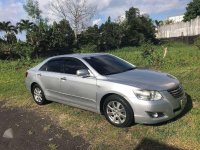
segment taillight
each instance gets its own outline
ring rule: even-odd
[[[28,72],[26,72],[25,75],[26,78],[28,76]]]

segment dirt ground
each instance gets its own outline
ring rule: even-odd
[[[77,149],[75,150],[82,149],[80,150],[88,149],[89,145],[89,143],[85,141],[82,137],[78,136],[73,137],[69,132],[64,130],[61,128],[54,125],[50,119],[46,117],[43,118],[35,113],[36,112],[28,112],[25,110],[17,108],[11,109],[2,107],[4,102],[0,102],[0,150],[46,150],[50,149],[51,150],[72,150]]]

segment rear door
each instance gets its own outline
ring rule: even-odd
[[[38,80],[43,89],[45,93],[46,97],[52,100],[55,99],[59,99],[60,95],[60,82],[61,74],[63,70],[63,59],[61,58],[56,58],[58,59],[53,59],[49,61],[41,67],[37,75]]]

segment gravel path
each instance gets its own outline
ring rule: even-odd
[[[73,137],[70,133],[55,125],[52,122],[49,118],[43,118],[39,116],[34,112],[28,112],[24,110],[17,108],[14,109],[2,108],[4,102],[0,102],[0,150],[49,150],[47,149],[54,150],[67,150],[82,149],[80,150],[88,149],[89,144],[85,141],[82,137],[78,136]]]

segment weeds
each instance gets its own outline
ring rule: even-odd
[[[196,40],[194,44],[194,45],[198,47],[199,51],[200,49],[200,35]]]
[[[23,62],[28,65],[21,64],[17,61],[0,61],[0,100],[6,100],[7,105],[12,106],[24,107],[25,106],[29,109],[37,108],[40,112],[48,115],[53,118],[54,121],[65,129],[70,131],[74,135],[81,135],[88,140],[89,140],[93,149],[133,149],[143,138],[147,138],[175,146],[178,148],[187,149],[198,149],[200,146],[200,137],[199,139],[200,131],[200,77],[200,51],[194,46],[181,43],[171,43],[168,47],[168,52],[160,65],[156,63],[157,60],[154,61],[155,65],[142,57],[142,52],[145,52],[145,47],[129,47],[108,52],[120,57],[138,66],[148,66],[153,69],[158,69],[176,76],[181,82],[186,91],[190,95],[193,105],[192,110],[177,120],[158,126],[134,125],[127,130],[116,128],[108,123],[103,116],[90,112],[57,103],[53,103],[40,107],[33,103],[31,95],[27,90],[24,83],[26,70],[40,62],[42,60],[34,60],[26,62]],[[163,50],[161,46],[153,46],[154,49],[160,52],[159,56],[163,54]],[[52,144],[48,146],[51,149],[56,149],[57,145]],[[50,126],[44,127],[48,130]],[[20,65],[19,69],[15,68]],[[140,52],[142,48],[144,51]]]
[[[50,144],[48,145],[49,149],[50,150],[57,150],[58,146],[55,144]]]
[[[142,51],[141,55],[146,64],[146,65],[155,67],[156,68],[160,68],[164,61],[163,57],[163,53],[160,48],[159,50],[158,47],[156,47],[149,43],[144,43],[146,44],[143,44],[142,48],[141,46]]]

